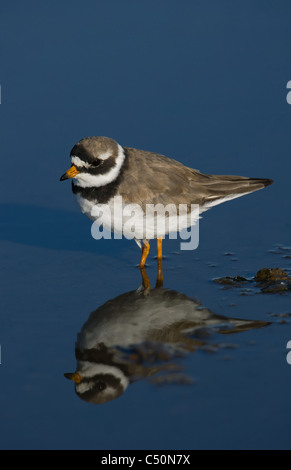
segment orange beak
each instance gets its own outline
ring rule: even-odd
[[[64,375],[67,379],[72,380],[77,384],[79,384],[80,383],[82,379],[79,373],[75,372],[76,373],[65,373]]]
[[[74,178],[79,172],[73,164],[71,167],[66,173],[61,176],[60,181],[62,181],[68,179]]]

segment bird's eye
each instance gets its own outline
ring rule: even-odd
[[[106,387],[106,386],[105,382],[100,382],[102,381],[98,382],[97,382],[96,386],[99,392],[100,391],[101,391],[105,389]]]
[[[91,162],[91,166],[94,167],[98,167],[102,162],[102,160],[93,160],[95,161]]]

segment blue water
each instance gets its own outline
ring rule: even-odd
[[[124,1],[88,2],[40,4],[36,1],[7,3],[1,10],[1,108],[1,194],[0,269],[1,283],[0,448],[9,449],[290,449],[291,408],[290,404],[291,366],[286,362],[287,342],[291,339],[290,292],[263,294],[252,280],[258,269],[278,267],[290,273],[290,189],[291,107],[286,100],[286,85],[290,78],[291,2],[254,1],[236,2],[195,1],[139,2]],[[141,284],[138,246],[127,240],[94,240],[91,236],[91,223],[76,207],[69,183],[58,180],[70,164],[69,153],[75,143],[87,135],[107,135],[123,145],[163,153],[203,172],[273,178],[275,183],[264,190],[214,208],[201,219],[199,248],[193,252],[179,251],[179,240],[164,241],[164,290],[156,291],[156,248],[153,243],[146,270],[152,287],[140,313],[141,297],[135,291]],[[103,404],[94,404],[79,398],[64,373],[76,371],[75,343],[93,311],[98,335],[105,335],[119,327],[114,353],[120,354],[132,371],[132,381],[118,398]],[[180,331],[170,308],[175,304],[182,317],[186,303],[193,304],[193,321],[187,334]],[[247,289],[238,286],[226,289],[213,279],[238,275],[251,279]],[[144,320],[144,340],[125,348],[123,335],[135,332]],[[109,319],[101,323],[100,308],[112,299]],[[208,309],[211,322],[198,322],[200,308]],[[132,316],[123,321],[120,295]],[[237,319],[248,328],[234,332]],[[160,323],[153,336],[151,326]],[[171,299],[165,305],[163,293]]]

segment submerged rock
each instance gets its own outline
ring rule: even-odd
[[[214,279],[214,282],[218,283],[224,286],[223,288],[226,289],[232,287],[246,287],[246,282],[248,287],[253,287],[250,289],[244,290],[244,296],[248,293],[256,292],[259,287],[259,292],[266,293],[280,293],[291,290],[291,278],[286,271],[282,270],[282,269],[278,267],[276,268],[264,268],[260,269],[252,279],[247,279],[239,275],[233,277],[227,276],[220,278]]]
[[[247,279],[241,276],[229,277],[231,276],[225,276],[227,277],[218,278],[214,279],[214,282],[216,282],[225,286],[240,286],[242,283],[247,282]]]
[[[290,279],[287,273],[280,268],[276,268],[263,268],[256,273],[255,278],[254,278],[256,282],[270,282],[268,281],[276,282]]]
[[[287,291],[291,289],[291,279],[285,271],[278,267],[279,268],[264,268],[258,271],[254,279],[260,285],[262,293],[281,293]]]

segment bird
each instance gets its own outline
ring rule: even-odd
[[[103,209],[102,226],[109,231],[122,234],[127,238],[133,238],[141,249],[140,268],[144,268],[150,249],[150,240],[157,239],[157,259],[159,263],[162,259],[162,243],[165,235],[193,225],[200,218],[202,213],[219,204],[264,188],[274,182],[270,178],[253,178],[241,176],[206,174],[186,166],[173,158],[149,151],[123,146],[112,138],[101,136],[90,136],[82,139],[74,145],[70,153],[71,167],[61,176],[60,180],[73,179],[72,190],[80,207],[82,212],[94,221],[100,220],[100,212],[93,211],[101,205]],[[119,197],[122,202],[121,207],[139,208],[134,229],[129,225],[131,212],[124,219],[115,209],[114,203]],[[148,217],[147,209],[154,206],[161,210],[153,213]],[[161,228],[158,224],[163,214],[166,224]],[[165,207],[170,209],[166,214],[161,211]],[[110,209],[109,214],[104,210],[104,205]],[[185,212],[179,211],[179,207],[186,207]],[[143,229],[147,223],[147,230]]]
[[[139,380],[148,380],[156,384],[176,383],[182,385],[192,384],[192,377],[183,373],[180,363],[181,358],[202,350],[216,351],[225,344],[224,339],[220,342],[215,335],[228,335],[268,326],[270,322],[251,319],[233,318],[216,314],[206,307],[196,298],[190,297],[183,293],[163,286],[146,289],[139,288],[123,293],[99,306],[93,311],[80,329],[75,344],[76,366],[74,372],[64,372],[65,378],[73,381],[76,394],[81,399],[92,404],[102,404],[118,398],[126,391],[129,386]]]

